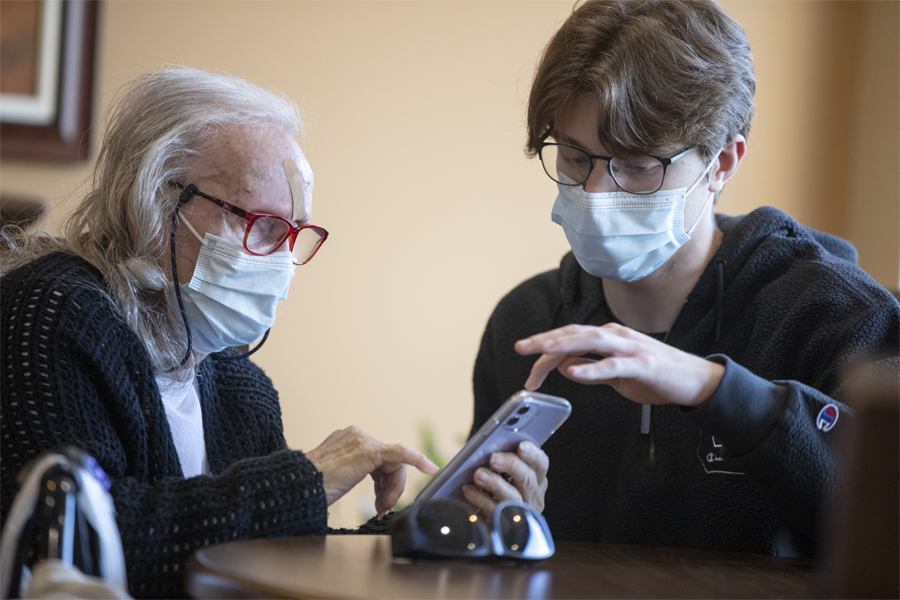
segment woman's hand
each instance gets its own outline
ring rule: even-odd
[[[406,465],[410,465],[427,474],[438,472],[438,467],[423,454],[402,444],[384,444],[367,435],[359,427],[352,426],[334,432],[318,447],[306,453],[307,457],[323,475],[323,483],[329,505],[334,503],[369,474],[374,480],[376,511],[380,516],[395,506],[405,488],[406,476]]]
[[[544,497],[548,486],[546,477],[549,466],[549,459],[546,453],[530,442],[522,442],[515,453],[492,453],[489,464],[490,469],[480,468],[474,474],[474,485],[463,485],[463,493],[468,502],[480,510],[484,518],[490,520],[497,505],[502,502],[510,500],[523,501],[535,508],[538,512],[542,512],[544,507]]]
[[[676,404],[684,406],[697,406],[710,397],[720,383],[725,371],[723,366],[676,349],[652,338],[622,325],[612,323],[601,326],[570,325],[516,341],[515,348],[520,355],[542,354],[533,366],[525,385],[525,389],[536,390],[555,367],[566,378],[585,384],[608,384],[628,399],[644,404]],[[601,361],[585,358],[584,354],[596,354],[604,357]]]

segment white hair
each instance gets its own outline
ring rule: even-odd
[[[233,77],[182,67],[178,67],[141,74],[129,83],[111,112],[88,192],[64,226],[64,239],[57,242],[42,232],[26,233],[20,230],[4,230],[0,256],[4,273],[47,252],[62,250],[84,258],[102,273],[108,292],[130,327],[137,333],[147,348],[155,372],[177,371],[187,347],[186,333],[178,311],[167,311],[164,290],[169,281],[158,260],[168,254],[172,215],[180,193],[171,182],[191,180],[191,158],[204,155],[221,132],[233,126],[255,126],[273,128],[296,140],[302,136],[303,124],[297,105],[290,99]],[[193,357],[184,367],[193,367]]]

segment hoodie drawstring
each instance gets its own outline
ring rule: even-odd
[[[716,260],[717,276],[716,313],[716,318],[715,341],[718,342],[720,338],[724,306],[724,271],[725,261],[721,258]]]

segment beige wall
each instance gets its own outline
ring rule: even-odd
[[[863,36],[859,54],[858,69],[850,83],[853,87],[856,99],[853,114],[854,135],[848,147],[846,158],[851,169],[845,208],[846,222],[843,235],[854,243],[860,254],[860,263],[878,282],[897,290],[900,243],[897,226],[900,221],[900,121],[900,86],[898,82],[900,61],[900,3],[895,2],[866,2],[863,14]]]
[[[314,261],[300,270],[266,347],[256,355],[281,392],[286,434],[290,446],[309,450],[335,429],[356,423],[380,439],[420,445],[418,428],[429,423],[446,452],[453,453],[471,424],[471,369],[483,326],[497,300],[520,280],[555,266],[568,245],[548,216],[556,190],[537,163],[523,158],[523,113],[534,62],[547,39],[570,11],[571,2],[111,2],[103,4],[97,89],[99,113],[109,107],[116,89],[133,75],[171,62],[225,72],[283,91],[304,105],[311,125],[304,146],[316,174],[315,221],[333,234]],[[745,27],[754,49],[759,83],[758,112],[745,163],[720,200],[720,211],[737,215],[761,205],[776,205],[808,225],[848,237],[861,250],[861,264],[884,285],[897,287],[900,196],[898,189],[898,4],[894,2],[731,2],[724,5]],[[44,225],[52,231],[74,205],[89,167],[4,160],[0,163],[1,191],[34,194],[47,199],[54,209]],[[332,507],[331,525],[352,525],[373,508],[370,482]]]

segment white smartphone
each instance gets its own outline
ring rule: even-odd
[[[415,504],[438,498],[450,498],[465,502],[461,489],[463,485],[472,483],[474,471],[480,467],[487,466],[491,455],[495,452],[515,452],[520,443],[527,440],[540,447],[571,414],[571,404],[565,399],[540,393],[522,390],[511,396],[484,424],[459,452],[425,487],[416,498]]]

